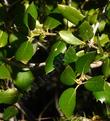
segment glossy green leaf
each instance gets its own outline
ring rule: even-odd
[[[103,48],[107,42],[108,43],[110,41],[108,35],[106,34],[102,34],[99,38],[100,43]]]
[[[5,32],[1,30],[0,31],[0,48],[6,46],[8,42],[8,34]]]
[[[18,113],[18,111],[16,107],[15,106],[11,106],[7,108],[6,108],[3,113],[3,118],[4,120],[8,120],[13,117],[17,115]]]
[[[32,43],[31,43],[28,41],[24,42],[23,42],[18,49],[15,55],[16,60],[20,61],[25,64],[29,62],[28,61],[32,58],[33,54],[33,50],[34,52],[33,47]]]
[[[16,102],[18,100],[19,96],[19,92],[14,88],[10,89],[4,90],[0,90],[0,105],[1,103],[8,104],[12,104]]]
[[[34,77],[31,71],[26,71],[24,72],[20,72],[18,73],[16,78],[14,82],[14,84],[18,87],[16,88],[20,89],[24,91],[27,91],[29,88],[30,90],[30,88],[32,85],[32,83],[34,79]]]
[[[108,58],[107,57],[104,61],[102,68],[103,73],[105,77],[109,77],[110,75],[110,59]]]
[[[75,47],[74,49],[71,45],[65,53],[64,58],[64,63],[67,64],[74,62],[77,60],[76,52],[75,51]]]
[[[61,53],[64,53],[66,49],[66,44],[64,42],[60,41],[56,42],[52,47],[51,52],[50,52],[48,57],[46,61],[45,71],[46,73],[47,74],[51,72],[55,69],[53,62],[55,57]]]
[[[73,85],[75,82],[76,76],[74,70],[68,65],[65,69],[61,74],[60,79],[63,84],[68,85]]]
[[[74,88],[69,88],[65,90],[61,95],[59,99],[59,106],[61,110],[64,114],[67,118],[68,117],[72,116],[73,112],[75,108],[76,102],[76,92]]]
[[[73,45],[80,45],[85,43],[83,42],[77,38],[69,31],[62,30],[64,31],[60,31],[59,34],[62,39],[67,43]]]
[[[51,30],[55,28],[61,24],[61,22],[60,22],[56,19],[52,17],[47,17],[46,21],[44,23],[44,27],[48,29],[52,29]]]
[[[0,67],[0,79],[8,79],[6,80],[11,79],[11,75],[9,70],[5,64],[1,64]]]
[[[90,24],[86,21],[84,21],[79,27],[79,37],[80,37],[85,41],[90,40],[93,36],[93,30]]]
[[[104,87],[104,91],[102,91],[94,92],[93,94],[97,100],[99,100],[102,104],[104,102],[110,104],[110,83],[106,82],[105,81]]]
[[[25,14],[24,17],[24,24],[28,27],[29,22],[28,24],[29,20],[28,22],[29,18],[29,14],[36,22],[36,20],[38,16],[37,8],[36,7],[34,3],[35,2],[32,2],[27,9]]]
[[[109,20],[110,18],[110,3],[107,5],[106,14]]]
[[[87,89],[94,92],[95,91],[102,91],[104,88],[104,81],[103,76],[95,76],[91,78],[87,80],[87,81],[84,86],[87,88],[85,89]]]
[[[58,8],[59,12],[68,20],[74,24],[76,25],[81,21],[82,21],[84,17],[81,13],[81,12],[76,9],[76,8],[70,6],[64,5],[60,5],[59,3]]]
[[[78,61],[77,59],[75,66],[76,64],[76,71],[79,73],[87,73],[88,72],[90,68],[90,64],[95,58],[96,53],[94,52],[89,52],[84,55],[78,58]]]

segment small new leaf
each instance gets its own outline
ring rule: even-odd
[[[8,34],[5,32],[1,30],[0,31],[0,48],[6,46],[8,42]]]

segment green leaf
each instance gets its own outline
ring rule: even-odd
[[[15,106],[11,106],[7,108],[6,108],[3,113],[3,118],[4,120],[8,120],[13,117],[17,115],[18,113],[18,111],[16,107]]]
[[[106,14],[109,20],[110,18],[110,3],[107,5]]]
[[[46,73],[47,74],[51,72],[55,69],[54,66],[53,62],[55,57],[61,53],[64,53],[66,49],[66,44],[64,42],[60,41],[56,42],[52,47],[51,52],[50,52],[48,57],[46,61],[45,71]]]
[[[75,108],[76,102],[76,92],[74,88],[69,88],[65,90],[61,95],[59,99],[59,106],[61,110],[65,115],[65,116],[69,118],[71,115],[72,117],[73,112]]]
[[[23,42],[18,49],[15,55],[16,60],[20,61],[25,64],[27,64],[30,59],[31,59],[33,55],[33,50],[34,52],[33,48],[33,45],[28,41],[24,42]]]
[[[68,20],[74,24],[76,25],[85,18],[84,17],[82,14],[80,14],[82,13],[75,8],[70,6],[65,5],[61,5],[59,4],[57,9],[58,9],[61,14]]]
[[[72,68],[68,65],[62,73],[60,77],[61,82],[66,85],[73,85],[75,82],[76,77],[75,73]]]
[[[105,28],[106,22],[107,21],[102,20],[99,24],[99,27],[98,28],[101,33]]]
[[[61,22],[60,22],[56,19],[55,19],[52,17],[47,17],[46,21],[44,23],[44,27],[48,29],[52,29],[51,30],[55,28],[61,24]]]
[[[108,104],[110,104],[110,83],[106,82],[105,81],[104,87],[104,91],[102,91],[94,92],[93,94],[97,100],[99,100],[102,104],[104,102]]]
[[[16,102],[18,100],[19,96],[19,92],[14,88],[10,89],[4,90],[0,90],[0,105],[1,103],[8,104],[12,104]]]
[[[77,60],[76,52],[74,48],[73,48],[71,45],[65,53],[64,58],[64,63],[67,64],[74,62]]]
[[[24,91],[27,91],[29,88],[30,90],[30,88],[32,85],[32,83],[34,79],[33,75],[31,71],[28,71],[24,72],[20,72],[18,73],[16,78],[14,82],[14,83],[18,89],[20,89]]]
[[[95,91],[102,91],[104,88],[104,81],[103,76],[95,76],[91,78],[87,80],[87,81],[84,86],[89,90],[94,92]]]
[[[102,69],[104,76],[108,78],[110,75],[110,59],[108,58],[107,57],[104,61],[102,68]]]
[[[75,65],[76,67],[76,71],[79,73],[87,73],[89,71],[90,67],[90,63],[94,60],[96,53],[94,52],[89,52],[84,55],[78,58],[78,60],[77,60]]]
[[[10,44],[16,41],[17,39],[18,41],[18,37],[14,34],[12,34],[14,33],[10,34],[9,39]]]
[[[11,79],[11,75],[9,70],[5,64],[1,64],[0,67],[0,79],[8,79],[6,80]]]
[[[35,6],[34,2],[32,2],[27,9],[25,14],[24,17],[24,23],[28,28],[29,20],[28,22],[29,18],[29,14],[36,22],[36,20],[38,16],[38,14],[36,6]]]
[[[85,41],[89,40],[93,37],[94,33],[93,35],[93,30],[90,24],[86,21],[84,21],[79,27],[79,37],[80,37]]]
[[[100,38],[99,36],[100,43],[102,47],[104,47],[106,43],[110,41],[108,35],[106,34],[102,34]]]
[[[62,30],[64,31],[60,31],[59,34],[62,39],[67,43],[73,45],[80,45],[85,43],[83,42],[77,38],[69,31]]]
[[[8,42],[8,34],[5,32],[1,30],[0,31],[0,48],[6,46]]]

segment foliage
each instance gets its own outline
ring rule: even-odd
[[[109,106],[110,102],[110,93],[109,95],[110,85],[109,81],[110,73],[110,55],[109,51],[110,45],[110,36],[109,32],[110,22],[110,3],[106,0],[103,2],[100,0],[78,0],[56,0],[52,1],[46,0],[19,0],[11,1],[7,0],[0,3],[0,104],[8,104],[7,108],[4,111],[4,120],[7,120],[17,115],[19,107],[15,107],[22,99],[23,95],[29,92],[35,80],[36,76],[34,73],[41,65],[39,58],[33,58],[37,55],[38,49],[39,51],[42,47],[48,55],[45,55],[47,59],[43,60],[45,64],[43,75],[48,76],[56,72],[58,73],[58,76],[54,75],[57,79],[61,81],[60,85],[63,89],[61,87],[62,93],[59,97],[58,105],[60,109],[60,112],[62,112],[66,118],[71,118],[75,111],[77,104],[77,100],[78,90],[81,87],[88,92],[92,93],[93,98]],[[100,68],[100,72],[93,73],[95,69],[97,69]]]

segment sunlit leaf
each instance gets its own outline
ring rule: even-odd
[[[30,88],[32,85],[32,83],[34,79],[34,77],[31,71],[27,71],[23,72],[18,72],[17,76],[14,82],[14,84],[18,87],[16,88],[20,89],[24,91],[27,91],[29,88],[30,90]]]
[[[47,74],[51,72],[55,69],[53,62],[54,62],[55,57],[61,53],[64,53],[66,49],[66,44],[64,42],[60,41],[59,41],[55,43],[52,47],[48,57],[46,61],[46,63],[45,70]]]
[[[10,89],[4,90],[0,90],[0,105],[1,103],[8,104],[12,104],[16,102],[18,100],[19,96],[19,92],[14,88]]]
[[[7,108],[6,108],[3,113],[3,118],[4,120],[8,120],[13,117],[17,115],[18,113],[18,111],[16,107],[15,106],[11,106]]]
[[[24,42],[23,42],[18,49],[15,55],[16,60],[20,61],[25,64],[29,62],[28,61],[32,58],[34,50],[33,51],[33,47],[32,43],[31,43],[28,41]]]
[[[87,80],[87,81],[84,86],[89,90],[94,92],[95,91],[102,91],[104,88],[104,81],[103,76],[95,76],[91,78]]]
[[[6,46],[8,42],[8,34],[5,32],[1,30],[0,31],[0,48]]]
[[[64,5],[60,5],[59,3],[58,8],[59,12],[68,20],[74,24],[76,25],[81,21],[82,21],[84,17],[81,13],[81,12],[76,9],[76,8],[70,6]]]
[[[69,31],[68,31],[63,30],[59,32],[60,37],[67,43],[73,45],[80,45],[85,43],[83,42],[77,38]]]
[[[70,117],[72,115],[75,108],[76,102],[76,92],[74,88],[69,88],[65,90],[61,95],[59,99],[59,106],[61,110],[64,114],[66,117]]]
[[[69,85],[73,85],[75,82],[76,77],[75,73],[71,67],[69,66],[67,66],[63,72],[61,74],[60,79],[63,84]]]
[[[102,34],[99,38],[101,46],[104,47],[106,43],[110,41],[108,35],[106,34]]]

